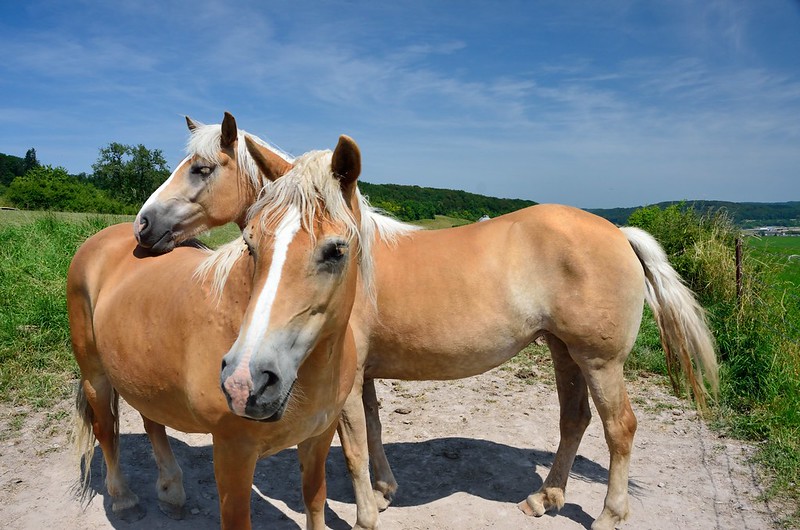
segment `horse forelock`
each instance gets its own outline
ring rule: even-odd
[[[313,236],[314,220],[319,216],[324,216],[332,222],[343,225],[345,229],[344,237],[351,242],[355,241],[358,245],[358,259],[362,281],[368,293],[373,293],[373,274],[372,245],[376,223],[363,221],[359,226],[342,193],[340,183],[332,174],[331,165],[332,151],[311,151],[297,158],[292,169],[269,186],[263,188],[261,196],[249,209],[247,219],[248,223],[258,218],[261,230],[266,230],[268,225],[275,224],[292,208],[299,212],[303,229]],[[203,280],[212,275],[212,292],[219,297],[235,262],[244,256],[246,247],[242,239],[237,239],[212,252],[198,267],[195,276]],[[369,207],[365,200],[358,194],[359,206]],[[367,237],[361,234],[361,227],[369,227]]]
[[[257,166],[255,161],[246,148],[245,135],[260,145],[266,148],[289,163],[293,163],[293,157],[275,145],[243,130],[237,129],[237,147],[236,158],[238,171],[247,177],[252,187],[257,193],[267,184]],[[186,145],[186,152],[189,157],[195,155],[217,164],[221,162],[220,154],[221,150],[221,124],[214,124],[210,125],[200,125],[193,130]]]

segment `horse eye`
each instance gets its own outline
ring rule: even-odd
[[[341,241],[334,241],[327,243],[322,247],[320,257],[320,263],[325,266],[329,267],[337,265],[342,262],[347,252],[348,246],[346,242],[339,240]]]
[[[210,176],[215,169],[213,166],[203,165],[201,166],[199,165],[192,168],[192,173],[200,175],[204,179]]]

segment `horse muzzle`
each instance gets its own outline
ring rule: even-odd
[[[176,244],[172,227],[169,223],[165,223],[161,221],[161,216],[157,216],[150,215],[140,212],[137,216],[134,222],[134,235],[139,245],[156,253],[167,253],[174,249]]]
[[[237,369],[226,365],[224,360],[220,379],[221,389],[226,398],[228,406],[233,413],[245,418],[265,422],[271,422],[280,420],[285,412],[290,401],[296,378],[283,378],[275,371],[267,369],[252,370],[247,367]]]

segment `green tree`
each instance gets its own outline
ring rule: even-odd
[[[93,167],[92,181],[99,188],[105,190],[114,198],[126,204],[137,205],[143,203],[168,176],[170,171],[160,149],[150,150],[143,145],[132,146],[113,142],[107,146],[100,149],[98,158]]]
[[[30,148],[26,153],[24,159],[23,171],[26,172],[30,170],[40,166],[40,164],[37,158],[35,148]]]
[[[19,157],[0,153],[0,185],[9,185],[17,176],[21,176],[25,174],[24,163],[24,159]]]

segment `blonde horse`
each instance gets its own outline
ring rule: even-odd
[[[375,293],[359,291],[350,320],[359,354],[359,372],[351,395],[344,407],[339,429],[356,493],[357,527],[374,528],[377,524],[377,509],[387,507],[397,488],[380,439],[381,428],[373,378],[420,380],[461,378],[481,373],[505,362],[538,337],[545,339],[552,353],[561,412],[561,438],[552,467],[541,488],[519,504],[524,513],[537,516],[562,507],[569,472],[591,415],[588,400],[591,395],[600,415],[610,453],[609,480],[603,511],[593,524],[594,529],[612,528],[626,519],[629,510],[627,493],[630,453],[637,424],[624,386],[623,365],[638,333],[645,300],[657,317],[663,345],[670,365],[678,363],[701,407],[707,395],[704,374],[714,391],[717,385],[717,365],[713,341],[702,309],[671,266],[659,245],[649,234],[634,228],[617,228],[605,220],[578,209],[556,205],[538,205],[487,221],[448,230],[420,231],[380,215],[363,204],[362,209],[362,234],[374,233]],[[178,178],[153,195],[138,216],[154,218],[154,207],[182,198],[182,183]],[[218,188],[246,185],[246,181],[221,183],[211,178],[216,188],[205,207],[209,212],[218,208],[235,209],[235,204],[216,202]],[[370,498],[367,457],[372,466],[375,503]],[[180,218],[165,219],[166,227]]]
[[[363,255],[369,252],[369,241],[359,235],[360,213],[355,184],[360,170],[360,153],[352,139],[341,137],[335,151],[313,152],[299,158],[291,171],[266,188],[247,218],[243,237],[214,252],[180,246],[169,254],[155,257],[137,245],[130,224],[114,225],[91,237],[76,253],[67,276],[68,308],[73,348],[81,373],[77,404],[83,426],[84,452],[87,469],[97,437],[107,466],[106,484],[116,512],[133,508],[138,501],[119,469],[118,395],[143,414],[160,470],[160,499],[166,503],[183,504],[182,475],[163,435],[163,424],[185,432],[207,432],[213,435],[214,466],[223,528],[250,528],[250,490],[257,459],[297,443],[308,528],[324,529],[325,480],[324,463],[342,406],[352,386],[356,365],[353,335],[347,324],[360,276],[370,278]]]

